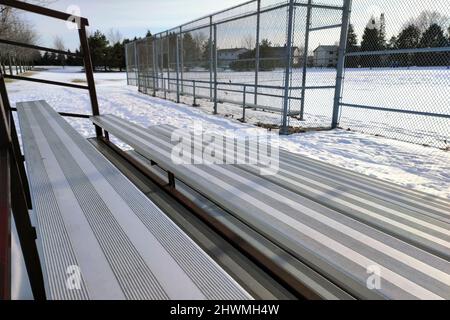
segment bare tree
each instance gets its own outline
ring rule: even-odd
[[[246,49],[251,50],[256,46],[256,42],[255,37],[254,37],[251,35],[247,35],[245,36],[244,36],[241,42],[241,46]]]
[[[37,40],[37,36],[32,27],[21,18],[20,11],[7,6],[0,5],[0,38],[34,45]],[[22,72],[26,69],[25,65],[31,65],[34,59],[39,55],[40,55],[38,51],[31,49],[14,46],[4,45],[0,45],[0,61],[3,66],[9,65],[9,70],[12,74],[12,65],[15,65],[17,73]],[[27,2],[43,6],[55,2],[55,0],[28,0]],[[4,67],[2,71],[6,71]]]
[[[65,51],[65,47],[63,39],[59,36],[55,36],[54,39],[54,48],[61,51]],[[58,59],[64,69],[65,65],[66,56],[62,54],[58,54]]]
[[[419,16],[411,19],[405,24],[405,28],[411,25],[417,26],[421,32],[426,31],[432,24],[436,24],[440,26],[444,30],[446,30],[450,23],[450,17],[442,14],[440,12],[428,10],[424,10]]]
[[[123,35],[117,30],[112,29],[114,28],[109,29],[109,30],[107,34],[107,38],[111,45],[114,45],[118,43],[121,43],[123,39]]]

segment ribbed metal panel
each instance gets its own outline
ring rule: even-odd
[[[286,160],[286,156],[281,156],[279,163],[279,169],[277,173],[272,175],[261,175],[258,166],[238,165],[238,167],[268,180],[282,187],[299,194],[314,201],[367,224],[415,245],[444,258],[450,261],[450,247],[445,245],[445,241],[450,242],[450,224],[442,221],[442,216],[425,214],[385,201],[359,191],[350,189],[332,181],[329,177],[325,180],[319,177],[313,177],[308,170],[299,168]],[[169,139],[174,128],[167,126],[156,126],[149,129],[156,134],[160,133]],[[248,147],[241,143],[242,147],[248,152],[253,153]],[[198,149],[203,147],[201,143],[194,146]],[[184,137],[190,138],[188,131]],[[218,155],[223,150],[216,150]]]
[[[30,154],[32,146],[48,153],[41,156],[35,156],[35,160],[27,166],[45,176],[60,171],[63,186],[67,184],[65,196],[76,202],[80,210],[74,212],[80,215],[80,230],[76,230],[71,226],[72,233],[67,235],[69,239],[61,240],[66,246],[61,253],[55,251],[53,247],[45,251],[46,263],[52,268],[55,263],[60,263],[63,270],[67,262],[60,262],[61,256],[70,250],[75,251],[74,256],[84,256],[73,263],[80,266],[82,271],[99,264],[108,263],[103,273],[106,285],[95,279],[84,277],[90,298],[163,299],[246,299],[250,296],[150,201],[49,106],[42,101],[18,104],[20,117],[29,121],[20,123],[31,134],[24,139],[24,145]],[[60,291],[51,292],[54,299],[66,299],[64,284],[66,276],[54,280],[55,274],[49,270],[47,277],[62,287]],[[74,249],[69,243],[80,242],[84,234],[93,234],[92,246]],[[54,159],[51,173],[48,168],[37,167],[35,162],[42,163],[47,162],[47,158]],[[85,258],[90,250],[98,247],[101,252],[90,261]],[[36,213],[39,218],[48,214],[45,207],[36,209]],[[33,192],[47,202],[46,196],[32,186]],[[54,245],[49,234],[44,234],[41,239]],[[64,216],[65,207],[54,211],[56,216]],[[50,184],[54,189],[58,187],[53,180]],[[61,221],[61,227],[67,226],[67,221]],[[47,223],[52,228],[52,220]],[[83,221],[87,222],[83,230]]]
[[[167,169],[172,171],[183,181],[235,215],[321,273],[326,275],[344,288],[357,296],[368,298],[418,299],[429,299],[450,298],[450,263],[413,245],[409,244],[353,218],[267,180],[234,166],[174,165],[170,157],[173,146],[167,136],[159,134],[154,130],[145,129],[113,116],[93,117],[94,122],[131,146],[141,154],[155,161]],[[380,290],[370,290],[366,284],[368,274],[366,269],[372,266],[380,268],[382,279],[382,284]],[[448,239],[443,234],[435,243],[444,246],[449,246]],[[435,225],[441,224],[438,220],[434,220]]]
[[[417,191],[405,188],[379,179],[360,174],[297,154],[280,149],[280,165],[285,167],[293,173],[299,174],[316,181],[320,181],[331,187],[339,187],[362,198],[367,197],[374,201],[378,201],[386,205],[390,205],[399,206],[411,211],[419,213],[424,216],[428,216],[445,222],[450,223],[450,200],[434,196]],[[150,128],[167,135],[177,128],[169,125],[162,125]]]
[[[39,214],[36,215],[38,225],[37,232],[42,246],[43,254],[41,258],[44,263],[45,277],[48,293],[50,299],[87,299],[88,295],[85,283],[82,283],[82,290],[67,290],[66,285],[67,274],[66,273],[67,267],[73,265],[79,265],[77,261],[75,253],[71,245],[71,241],[64,224],[59,207],[43,163],[43,157],[38,149],[36,145],[27,115],[23,112],[19,112],[19,117],[22,139],[24,142],[24,151],[32,196],[34,211]]]

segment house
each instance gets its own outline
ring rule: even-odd
[[[256,50],[250,50],[242,48],[237,48],[235,49],[222,49],[217,51],[218,63],[219,68],[228,68],[241,71],[246,70],[255,70],[255,58]],[[259,64],[260,70],[272,70],[278,68],[283,68],[286,66],[287,50],[287,46],[279,46],[275,47],[269,46],[260,46],[260,60]],[[291,50],[293,68],[300,64],[302,57],[302,51],[297,47],[292,47]]]
[[[231,65],[230,64],[238,60],[240,55],[249,51],[248,49],[242,48],[229,48],[227,49],[221,49],[217,50],[217,52],[218,66],[222,68],[227,68]]]
[[[283,66],[285,65],[287,51],[285,46],[280,46],[276,47],[271,47],[265,48],[265,52],[264,56],[272,58],[277,61],[276,65]],[[291,53],[293,66],[298,66],[302,57],[302,53],[298,47],[292,47],[292,51]]]
[[[319,45],[314,51],[314,67],[336,67],[338,62],[338,55],[339,47],[336,45]]]

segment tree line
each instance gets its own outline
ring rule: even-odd
[[[450,19],[440,13],[431,11],[424,11],[416,18],[411,19],[403,26],[398,35],[394,35],[388,41],[386,34],[386,24],[384,15],[383,13],[379,19],[372,17],[364,30],[360,46],[358,44],[358,39],[353,25],[350,25],[348,34],[347,47],[347,52],[365,52],[404,49],[437,48],[450,46]],[[387,55],[351,56],[346,59],[346,67],[399,67],[422,66],[450,66],[450,52],[428,53],[406,53]]]
[[[19,16],[16,10],[6,6],[0,6],[0,38],[2,39],[29,44],[34,44],[37,39],[37,35],[30,24]],[[32,65],[33,61],[39,58],[39,52],[35,50],[31,49],[8,45],[0,44],[0,65],[3,73],[9,72],[18,74],[28,70],[28,67]]]
[[[93,34],[88,36],[88,40],[93,66],[96,71],[110,71],[117,70],[122,71],[126,68],[125,53],[125,45],[132,41],[128,39],[123,39],[119,32],[111,30],[110,31],[108,36],[103,33],[99,30],[96,30]],[[45,65],[78,66],[83,66],[83,61],[81,57],[80,58],[81,48],[74,50],[74,52],[77,56],[68,55],[45,52],[39,59],[35,61],[35,65],[47,66]],[[64,46],[58,45],[61,39],[55,38],[54,45],[57,49],[64,50]],[[72,51],[66,50],[70,53]]]
[[[27,70],[32,66],[50,66],[54,65],[67,66],[83,66],[83,61],[80,55],[82,49],[78,48],[74,52],[77,56],[53,53],[51,52],[40,52],[39,50],[21,47],[12,45],[0,44],[0,68],[3,73],[14,73],[18,74]],[[125,69],[125,46],[130,40],[122,38],[119,32],[111,30],[107,36],[97,29],[93,34],[88,36],[88,41],[94,68],[98,71],[106,71],[117,70],[121,71]],[[31,25],[18,14],[16,10],[6,6],[0,6],[0,38],[21,43],[32,45],[37,45],[38,36]],[[61,38],[56,36],[52,48],[72,54],[71,50],[67,50]],[[39,4],[45,4],[46,0],[40,0]],[[149,31],[146,36],[152,36]]]

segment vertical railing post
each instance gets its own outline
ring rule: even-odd
[[[337,71],[336,82],[333,112],[331,128],[333,129],[337,128],[338,124],[339,112],[341,100],[342,87],[344,75],[346,49],[347,41],[351,10],[352,0],[344,0],[343,12],[342,17],[342,25],[340,39],[338,58]]]
[[[246,112],[246,93],[247,89],[246,91],[247,86],[245,84],[243,87],[243,105],[242,118],[242,122],[245,122]]]
[[[141,90],[141,69],[140,62],[139,47],[137,43],[135,48],[136,50],[136,60],[137,72],[138,90],[139,92],[143,92]]]
[[[151,41],[152,39],[152,51],[153,59],[152,64],[153,64],[152,68],[153,72],[152,71],[153,77],[153,94],[154,98],[156,95],[156,91],[157,81],[156,77],[157,73],[157,56],[156,43],[156,38],[152,36]]]
[[[285,73],[284,78],[285,76],[283,105],[282,116],[282,125],[280,131],[280,135],[287,135],[288,133],[287,123],[288,119],[289,96],[290,86],[291,60],[292,62],[292,46],[293,26],[294,0],[289,0],[288,17],[287,35],[286,52],[286,64]]]
[[[176,35],[176,79],[177,93],[177,97],[176,99],[177,103],[180,103],[180,64],[179,45],[179,41],[180,35]]]
[[[168,31],[166,32],[167,42],[167,88],[169,95],[170,93],[170,88],[171,90],[170,81],[170,77],[171,79],[170,72],[170,35]]]
[[[164,40],[162,36],[162,34],[160,34],[160,53],[161,59],[160,63],[161,69],[161,77],[162,87],[164,92],[164,96],[166,99],[166,89],[164,75]]]
[[[91,103],[92,112],[93,116],[99,115],[99,108],[96,91],[94,78],[93,71],[93,67],[90,52],[89,46],[86,33],[85,25],[81,24],[79,30],[78,28],[82,52],[84,65],[85,69],[86,78],[89,90],[89,94]],[[96,135],[98,138],[102,137],[102,129],[95,125]]]
[[[164,79],[164,75],[162,76],[163,82],[163,87],[164,95],[164,99],[167,99],[167,95],[166,82]]]
[[[13,75],[12,62],[11,54],[8,54],[9,62],[9,67],[10,75]]]
[[[197,105],[196,96],[196,82],[195,80],[191,81],[193,82],[193,106],[195,107],[199,105]]]
[[[254,98],[254,102],[255,106],[257,105],[258,101],[258,88],[259,78],[260,56],[260,16],[261,4],[261,0],[257,0],[257,12],[256,33],[256,38],[255,59],[255,77]]]
[[[146,55],[147,55],[145,73],[145,92],[147,95],[149,90],[150,84],[149,77],[150,79],[150,67],[151,63],[150,62],[150,51],[148,38],[147,37],[145,41]]]
[[[0,300],[11,300],[11,208],[10,185],[10,174],[9,165],[10,161],[8,152],[4,150],[1,150],[0,155],[0,221]]]
[[[214,37],[213,48],[214,52],[213,56],[214,62],[214,112],[212,113],[217,114],[217,108],[218,102],[217,89],[218,84],[217,79],[217,67],[218,69],[217,63],[218,65],[217,56],[217,26],[218,25],[214,24]]]
[[[129,66],[128,48],[129,44],[127,44],[129,43],[125,44],[125,59],[126,65],[125,70],[126,68],[127,85],[130,85],[129,80],[129,71],[128,64]]]
[[[210,59],[210,67],[209,65],[210,73],[210,101],[213,101],[213,83],[212,85],[213,79],[213,48],[212,44],[213,32],[213,27],[212,22],[213,18],[214,17],[210,16],[210,34],[209,41]]]
[[[303,121],[304,119],[304,114],[306,86],[307,66],[308,55],[309,47],[309,39],[311,22],[312,4],[312,0],[308,0],[308,2],[306,22],[305,41],[304,46],[303,63],[302,82],[301,101],[300,116],[300,120]]]
[[[137,45],[137,41],[138,40],[134,41],[134,68],[133,68],[136,83],[138,86],[138,62]]]
[[[181,75],[180,73],[181,79],[181,93],[183,96],[184,92],[184,40],[183,42],[184,38],[183,35],[182,26],[180,26],[180,61],[181,71],[180,69]]]

